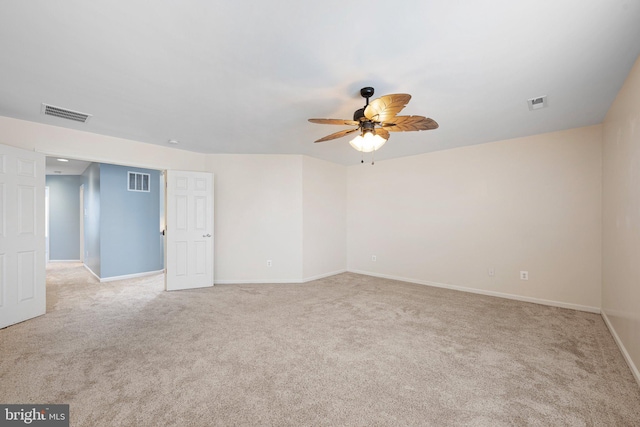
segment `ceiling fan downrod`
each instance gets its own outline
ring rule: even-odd
[[[369,105],[369,98],[373,96],[374,92],[374,88],[372,87],[365,87],[360,90],[361,97],[366,98],[366,103],[365,107]]]
[[[367,107],[368,107],[369,103],[369,98],[373,96],[375,90],[371,87],[365,87],[360,90],[360,92],[361,96],[366,99],[366,103],[364,107],[355,111],[353,116],[353,120],[356,121],[362,121],[365,117],[364,112]]]

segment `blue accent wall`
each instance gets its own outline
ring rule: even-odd
[[[46,184],[49,188],[49,218],[50,260],[80,260],[80,186],[84,185],[84,264],[100,278],[107,278],[162,270],[164,266],[163,236],[160,232],[164,190],[160,184],[160,171],[104,164],[92,163],[81,176],[50,175],[46,177]],[[150,192],[132,192],[127,189],[129,171],[150,174]]]
[[[84,225],[85,236],[84,245],[85,251],[84,262],[89,269],[100,278],[101,276],[100,223],[101,211],[100,188],[100,164],[92,163],[87,168],[82,176],[82,182],[84,185],[84,212],[85,216]]]
[[[100,164],[100,230],[101,278],[106,278],[160,270],[164,268],[163,239],[160,231],[160,171],[105,164]],[[150,192],[128,191],[128,172],[148,173],[150,177]]]
[[[49,189],[49,257],[50,261],[73,260],[80,260],[80,205],[79,190],[81,182],[81,177],[76,175],[48,175],[46,179],[46,185]]]

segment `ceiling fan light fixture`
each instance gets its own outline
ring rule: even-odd
[[[359,135],[349,142],[351,146],[358,151],[366,153],[376,151],[382,147],[386,143],[386,139],[385,139],[378,135],[374,135],[371,131],[364,131],[363,135]]]

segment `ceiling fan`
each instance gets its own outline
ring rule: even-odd
[[[350,142],[351,146],[360,152],[369,152],[378,150],[388,139],[391,132],[418,131],[435,129],[439,127],[438,123],[432,119],[421,116],[396,116],[407,105],[412,96],[408,94],[396,94],[386,95],[369,102],[369,98],[373,96],[374,90],[371,86],[360,89],[361,96],[367,100],[364,107],[354,112],[353,120],[333,119],[309,119],[310,123],[355,126],[355,128],[343,130],[326,136],[315,141],[317,143],[336,139],[358,131],[361,133]]]

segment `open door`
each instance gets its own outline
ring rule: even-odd
[[[0,145],[0,328],[5,327],[46,313],[45,231],[45,155],[4,145]]]
[[[168,170],[166,174],[166,229],[165,264],[166,269],[165,280],[165,289],[169,291],[213,286],[213,251],[214,247],[213,228],[213,175],[209,173],[185,171],[176,171]]]

